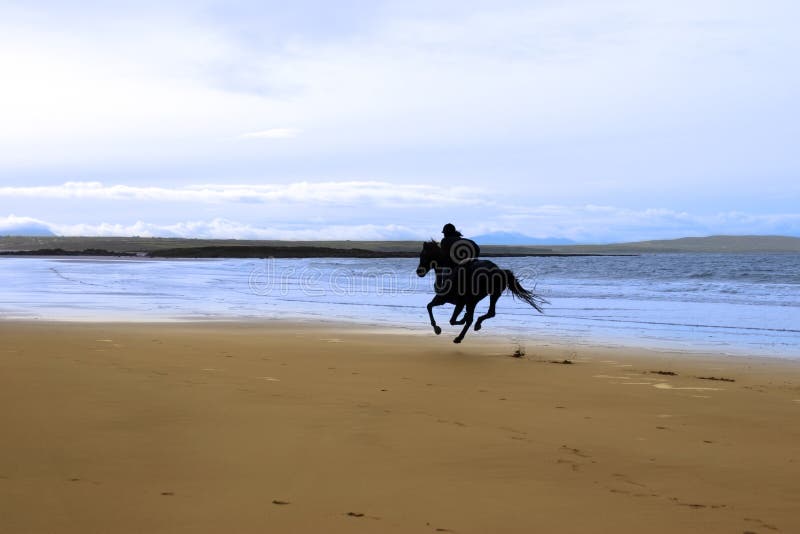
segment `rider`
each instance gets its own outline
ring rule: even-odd
[[[468,265],[473,260],[477,259],[480,253],[480,247],[473,241],[463,237],[462,233],[458,231],[452,223],[447,223],[442,230],[444,236],[440,244],[446,264],[451,270],[451,275],[455,273],[459,274],[464,273],[464,267]]]

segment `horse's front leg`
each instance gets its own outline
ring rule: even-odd
[[[463,339],[466,333],[469,329],[472,324],[473,320],[476,303],[470,303],[466,305],[466,310],[464,318],[464,326],[460,334],[454,339],[454,343],[460,343]]]
[[[457,303],[450,319],[450,325],[458,325],[463,324],[463,319],[460,321],[457,320],[458,316],[464,308],[465,304],[463,303]]]
[[[442,305],[446,303],[446,298],[441,295],[437,295],[428,303],[427,308],[430,319],[430,323],[433,328],[436,335],[438,335],[441,333],[441,329],[436,323],[433,313],[433,307]]]

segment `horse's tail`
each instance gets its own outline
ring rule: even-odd
[[[541,313],[544,313],[541,305],[548,304],[547,300],[531,291],[524,288],[520,283],[511,270],[504,270],[507,276],[508,288],[511,292],[513,296],[522,300],[530,305]]]

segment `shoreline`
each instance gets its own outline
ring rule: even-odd
[[[487,336],[456,346],[449,339],[309,324],[195,323],[149,324],[0,322],[0,429],[0,520],[9,532],[376,532],[768,532],[799,531],[800,430],[790,424],[800,413],[800,365],[790,360],[731,357],[572,345],[526,346],[524,357],[514,358],[515,343]]]
[[[317,317],[298,315],[278,318],[264,317],[239,317],[233,316],[185,317],[165,316],[160,318],[123,315],[113,319],[90,316],[52,318],[20,317],[0,317],[0,328],[4,322],[61,325],[128,325],[132,326],[163,325],[249,325],[265,327],[302,327],[326,329],[342,328],[366,334],[410,335],[442,340],[454,338],[461,327],[450,326],[446,321],[446,314],[440,316],[438,323],[443,328],[442,335],[436,336],[429,325],[423,321],[416,323],[401,323],[367,322],[362,318],[321,319]],[[578,346],[584,348],[600,348],[614,350],[688,354],[703,357],[772,359],[778,361],[800,361],[800,354],[760,351],[741,346],[730,346],[716,350],[712,347],[699,345],[692,348],[686,341],[682,346],[677,342],[629,337],[608,337],[596,336],[583,338],[542,334],[528,334],[501,327],[492,331],[491,325],[478,334],[472,328],[465,338],[463,344],[481,340],[486,341],[528,344],[543,343],[547,346]]]
[[[276,260],[275,264],[252,260],[63,259],[0,259],[4,275],[19,282],[6,287],[2,316],[43,319],[136,321],[313,319],[323,317],[390,327],[398,326],[428,330],[425,306],[431,297],[433,281],[415,276],[415,260],[384,260],[379,262],[351,259],[331,263],[327,260]],[[647,275],[665,262],[644,258],[634,260],[636,276],[619,278],[612,273],[635,259],[586,260],[509,260],[506,266],[519,273],[554,303],[543,316],[506,296],[501,301],[498,316],[487,324],[489,333],[520,337],[559,338],[583,344],[610,344],[628,347],[646,346],[656,348],[800,358],[800,332],[792,321],[797,304],[791,285],[752,284],[735,282],[736,265],[710,260],[721,279],[707,278],[705,261],[700,261],[689,273],[683,272],[681,260],[670,264],[665,282]],[[797,267],[778,260],[771,268],[786,267],[790,283]],[[451,307],[436,309],[437,320],[442,323],[448,318]],[[537,268],[548,274],[539,287]]]

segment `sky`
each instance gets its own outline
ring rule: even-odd
[[[499,231],[595,243],[721,234],[800,234],[800,67],[800,32],[796,31],[800,2],[777,0],[700,0],[354,1],[194,1],[188,2],[0,1],[0,235],[35,228],[63,235],[122,235],[284,239],[420,239],[438,235],[444,222],[453,222],[468,236]]]

